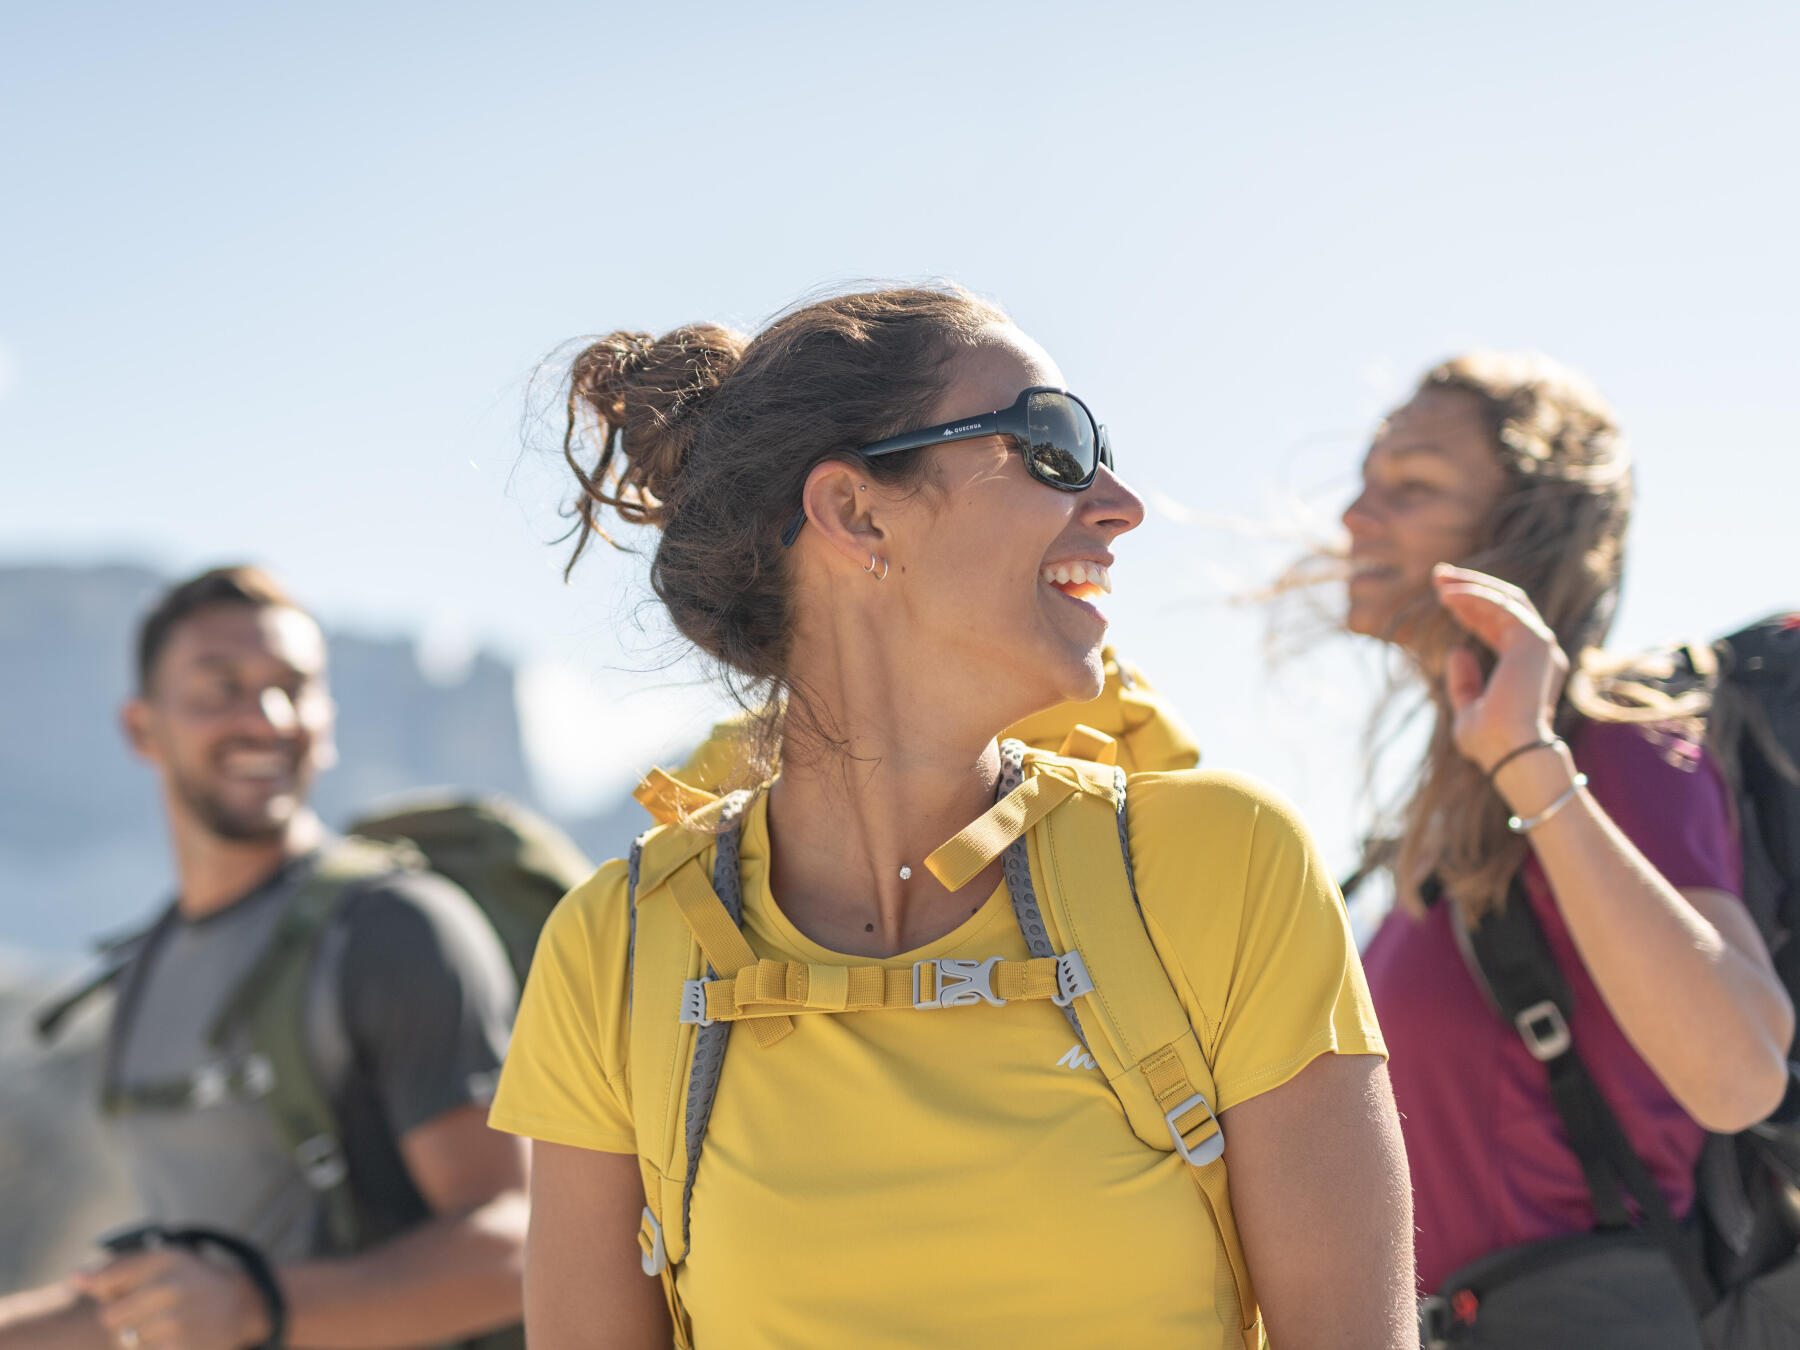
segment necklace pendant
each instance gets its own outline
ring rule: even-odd
[[[912,874],[910,866],[902,865],[899,869],[898,875],[902,881],[909,880]]]

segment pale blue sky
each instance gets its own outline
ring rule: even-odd
[[[1259,620],[1222,599],[1276,565],[1284,546],[1215,525],[1287,520],[1295,497],[1335,512],[1371,421],[1427,363],[1470,344],[1538,347],[1587,369],[1620,407],[1639,452],[1641,503],[1620,640],[1705,633],[1800,598],[1793,520],[1800,475],[1800,278],[1795,265],[1800,9],[1788,4],[1239,5],[109,5],[10,6],[0,28],[0,557],[147,560],[180,569],[246,555],[273,565],[330,621],[494,644],[531,665],[533,741],[553,787],[569,801],[630,778],[667,725],[692,730],[692,696],[649,690],[647,637],[616,633],[643,587],[630,561],[599,556],[565,590],[546,546],[561,484],[544,460],[519,457],[524,384],[536,361],[574,334],[712,318],[752,325],[809,288],[860,277],[952,277],[1006,304],[1112,427],[1127,478],[1196,514],[1160,513],[1119,549],[1114,638],[1188,709],[1213,762],[1263,773],[1298,797],[1336,859],[1347,855],[1359,685],[1339,651],[1269,687],[1257,653]]]

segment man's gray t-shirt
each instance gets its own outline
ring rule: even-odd
[[[502,944],[471,898],[443,878],[424,873],[402,873],[354,887],[331,922],[310,976],[303,1040],[338,1122],[367,1243],[377,1242],[424,1220],[431,1212],[403,1164],[398,1141],[409,1131],[455,1108],[489,1100],[516,1009],[516,982]],[[235,1091],[214,1102],[173,1110],[128,1108],[115,1121],[148,1220],[215,1227],[244,1235],[279,1263],[328,1252],[323,1205],[284,1145],[262,1103]],[[211,1046],[210,1034],[220,1011],[266,948],[285,909],[314,869],[317,854],[296,860],[231,906],[196,921],[172,913],[156,928],[124,974],[109,1063],[109,1083],[125,1090],[229,1072],[241,1065],[247,1045]]]

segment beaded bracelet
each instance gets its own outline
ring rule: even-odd
[[[1570,787],[1539,814],[1529,818],[1522,818],[1516,814],[1508,817],[1507,828],[1515,834],[1525,834],[1548,821],[1554,816],[1587,785],[1588,779],[1584,773],[1576,773]]]

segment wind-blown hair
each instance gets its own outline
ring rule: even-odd
[[[1506,482],[1471,554],[1455,562],[1514,583],[1529,595],[1570,660],[1573,674],[1560,700],[1555,722],[1564,730],[1580,715],[1604,720],[1661,721],[1696,709],[1672,707],[1646,690],[1636,698],[1628,667],[1607,664],[1600,650],[1617,612],[1633,493],[1630,453],[1611,407],[1584,376],[1542,355],[1481,352],[1449,359],[1426,373],[1416,391],[1442,390],[1465,394],[1480,407]],[[1428,676],[1463,635],[1429,590],[1414,599],[1395,624],[1412,634],[1403,657],[1434,713],[1428,748],[1407,797],[1376,824],[1376,845],[1393,868],[1399,902],[1416,913],[1423,907],[1417,883],[1432,871],[1471,921],[1503,903],[1511,879],[1526,859],[1527,842],[1506,828],[1508,810],[1479,769],[1456,749],[1443,681]],[[1392,695],[1375,714],[1378,726],[1391,707]],[[1483,673],[1491,671],[1491,657],[1483,653]]]

